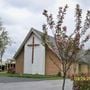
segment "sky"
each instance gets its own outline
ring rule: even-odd
[[[4,61],[5,60],[13,57],[15,53],[21,44],[25,37],[32,27],[40,31],[42,31],[42,26],[45,22],[45,19],[43,15],[42,14],[43,10],[45,9],[49,11],[50,13],[54,14],[54,18],[58,10],[58,7],[63,6],[66,4],[68,4],[69,7],[67,11],[67,15],[65,17],[64,23],[67,27],[69,31],[68,32],[68,33],[73,32],[71,31],[75,28],[74,17],[75,5],[78,4],[80,5],[83,10],[83,19],[82,17],[83,21],[85,18],[86,11],[90,9],[90,0],[0,0],[0,17],[3,23],[3,25],[6,29],[7,30],[10,37],[12,41],[12,43],[8,48],[5,53],[3,59],[4,57]],[[90,43],[89,45],[90,42],[88,42],[86,46],[87,47],[89,47]]]

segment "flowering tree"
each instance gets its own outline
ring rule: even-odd
[[[60,59],[60,60],[62,64],[63,79],[63,83],[62,90],[64,90],[66,75],[72,64],[74,62],[77,60],[77,53],[79,53],[79,51],[83,48],[85,43],[89,40],[90,36],[90,35],[87,35],[82,41],[81,39],[84,34],[85,36],[86,31],[90,28],[90,11],[87,11],[86,18],[84,22],[84,25],[83,26],[81,25],[82,21],[81,22],[82,16],[82,9],[80,9],[80,7],[77,3],[75,10],[76,10],[75,13],[75,24],[76,22],[75,28],[72,34],[71,35],[67,35],[67,33],[68,31],[66,26],[63,26],[63,23],[64,19],[68,6],[69,5],[65,5],[65,7],[64,8],[60,7],[58,13],[57,17],[57,21],[56,22],[53,18],[53,15],[52,14],[48,14],[48,11],[46,10],[44,10],[43,15],[46,17],[47,23],[43,25],[43,30],[46,38],[47,40],[48,35],[47,34],[50,29],[52,30],[55,42],[55,52],[56,50],[59,55]],[[47,44],[49,43],[47,42],[48,40],[45,41],[46,45]],[[61,71],[61,68],[60,69]]]

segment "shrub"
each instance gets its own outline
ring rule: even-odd
[[[15,68],[11,67],[13,68],[9,68],[8,71],[8,73],[10,73],[14,74],[15,72]]]
[[[72,79],[74,80],[73,84],[73,90],[90,90],[90,78],[89,74],[80,74]]]
[[[80,81],[74,81],[73,86],[73,90],[90,90],[90,80],[84,80]]]
[[[58,72],[57,76],[61,77],[61,72]]]

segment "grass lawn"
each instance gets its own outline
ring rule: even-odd
[[[17,74],[13,74],[5,72],[0,72],[0,77],[14,77],[27,78],[39,79],[44,80],[53,80],[62,79],[62,77],[49,75],[45,76],[46,75],[42,75],[34,74],[36,75],[26,74],[21,74],[23,75]]]

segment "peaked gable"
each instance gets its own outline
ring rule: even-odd
[[[13,57],[15,60],[20,53],[24,47],[24,46],[29,39],[32,33],[34,33],[41,41],[42,32],[38,31],[33,28],[31,28],[31,29],[27,35],[22,43]]]

